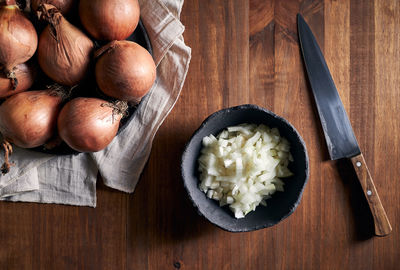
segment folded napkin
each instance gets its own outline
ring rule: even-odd
[[[33,152],[25,149],[14,147],[14,152],[10,157],[10,161],[15,163],[8,174],[0,177],[0,200],[66,204],[96,207],[96,184],[97,174],[100,173],[106,185],[124,192],[133,192],[150,154],[153,139],[158,129],[175,104],[180,94],[188,70],[191,57],[191,49],[185,45],[182,35],[184,28],[179,18],[184,0],[139,0],[141,9],[141,17],[150,38],[153,49],[154,59],[157,66],[157,78],[150,92],[142,101],[124,128],[105,150],[94,153],[82,153],[77,155],[59,156]],[[4,159],[0,158],[1,164]]]

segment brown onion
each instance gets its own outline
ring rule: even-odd
[[[0,133],[3,135],[4,139],[22,148],[33,148],[43,144],[52,137],[56,126],[56,121],[60,108],[60,104],[62,101],[62,97],[56,94],[51,90],[44,90],[40,91],[26,91],[12,96],[0,105]]]
[[[80,18],[83,25],[92,37],[99,40],[123,40],[130,36],[134,31],[139,21],[140,11],[138,0],[80,0],[79,9]]]
[[[38,61],[41,68],[51,79],[60,84],[68,86],[73,86],[79,83],[85,76],[89,68],[90,58],[94,44],[83,32],[68,22],[54,6],[47,4],[42,4],[37,11],[39,17],[48,21],[49,25],[45,28],[40,36],[38,50]]]
[[[102,92],[111,97],[121,100],[139,102],[144,95],[149,91],[155,80],[156,76],[156,67],[152,57],[146,50],[135,42],[127,41],[113,41],[100,49],[96,54],[98,58],[95,69],[96,80],[98,85]]]
[[[6,76],[6,75],[0,72],[0,98],[2,98],[13,95],[26,90],[30,88],[34,81],[36,75],[36,71],[35,67],[31,62],[27,62],[19,65],[14,68],[14,72],[18,80],[18,85],[14,90],[12,84],[10,80]]]
[[[50,4],[56,7],[61,13],[65,15],[66,14],[74,7],[76,0],[32,0],[31,5],[32,9],[35,11],[37,11],[38,7],[42,4]]]
[[[112,104],[104,100],[96,98],[87,98],[79,97],[68,102],[62,109],[58,118],[58,129],[59,135],[71,148],[81,152],[95,152],[104,149],[112,140],[116,136],[122,116],[126,108],[126,103],[121,106]]]
[[[0,7],[0,64],[7,78],[11,79],[13,88],[15,89],[18,83],[18,79],[13,69],[18,65],[28,61],[34,54],[36,50],[38,42],[37,32],[31,22],[29,21],[18,7],[15,0],[7,0],[5,5]]]

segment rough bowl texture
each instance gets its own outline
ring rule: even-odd
[[[199,212],[203,216],[212,223],[225,230],[232,232],[241,232],[257,230],[275,225],[293,213],[300,202],[302,194],[309,176],[309,163],[307,151],[304,141],[294,127],[286,120],[265,109],[255,105],[248,104],[221,110],[214,113],[205,120],[194,134],[186,146],[182,157],[181,170],[183,180],[190,199]],[[279,129],[281,136],[285,137],[291,143],[291,152],[295,161],[290,163],[289,168],[294,174],[294,176],[282,179],[285,183],[285,192],[276,192],[271,199],[267,200],[267,206],[258,206],[255,211],[250,213],[241,219],[236,219],[231,211],[228,207],[220,207],[217,201],[207,198],[205,194],[198,188],[199,181],[198,164],[198,159],[202,145],[202,138],[211,134],[216,135],[225,128],[236,124],[247,123],[264,124],[270,127],[275,127]]]

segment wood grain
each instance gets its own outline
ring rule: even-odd
[[[361,0],[234,0],[230,1],[186,0],[181,17],[186,28],[184,36],[186,42],[192,49],[192,62],[181,97],[157,134],[149,161],[134,194],[130,195],[110,190],[99,184],[97,193],[98,207],[94,208],[0,202],[0,269],[202,269],[244,270],[273,269],[397,269],[400,256],[400,180],[400,118],[397,114],[400,110],[400,61],[400,3],[396,0],[377,1]],[[293,124],[305,140],[309,154],[311,174],[300,205],[290,217],[274,227],[250,233],[228,233],[214,226],[198,215],[186,196],[179,173],[180,158],[184,145],[194,131],[209,114],[223,108],[245,103],[252,103],[265,107],[286,118]],[[310,90],[299,50],[295,17],[298,12],[302,13],[320,44],[366,160],[393,230],[389,236],[382,238],[373,237],[374,227],[371,213],[351,162],[344,160],[330,161],[314,102]]]
[[[120,255],[126,252],[126,207],[127,195],[120,193],[99,185],[98,190],[97,209],[86,207],[77,207],[56,205],[17,203],[0,203],[0,269],[126,269],[126,259]]]
[[[248,3],[242,0],[226,1],[222,4],[210,4],[211,2],[200,0],[194,0],[186,3],[181,16],[186,28],[195,30],[185,32],[185,40],[193,48],[190,68],[180,100],[157,134],[148,166],[129,204],[128,235],[128,263],[130,269],[172,269],[176,268],[197,270],[208,269],[245,269],[248,258],[246,254],[247,247],[244,243],[245,235],[223,232],[207,222],[204,218],[199,217],[186,196],[180,177],[180,158],[185,144],[193,132],[208,115],[223,108],[249,102],[249,68]],[[220,249],[222,243],[224,243],[224,248]]]

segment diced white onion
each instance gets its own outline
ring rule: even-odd
[[[274,128],[271,129],[265,125],[243,124],[237,126],[229,127],[223,131],[216,137],[212,135],[202,138],[203,146],[199,160],[200,181],[199,188],[205,193],[208,198],[218,200],[221,206],[228,204],[236,218],[241,218],[251,211],[254,211],[259,204],[266,206],[266,201],[271,195],[277,191],[283,191],[284,182],[279,178],[289,177],[293,175],[287,167],[289,163],[294,160],[290,152],[290,143],[284,138],[280,137],[278,129]]]

